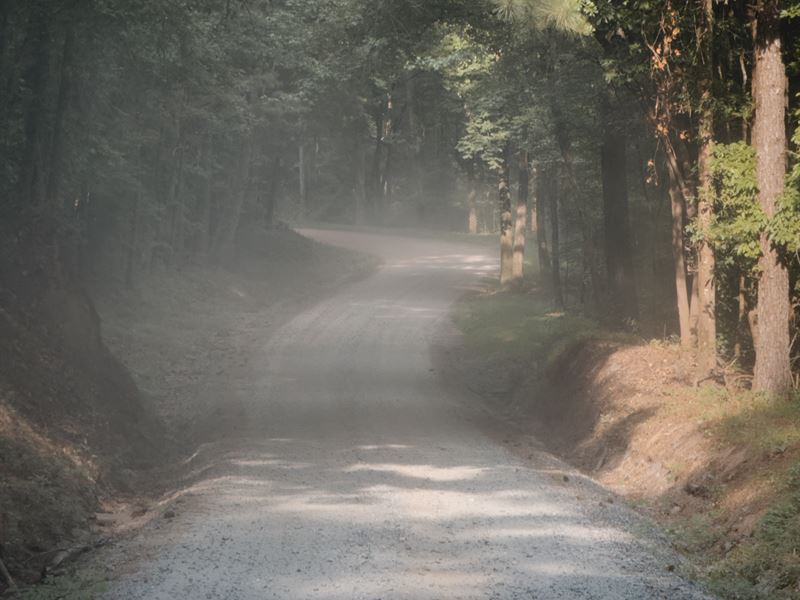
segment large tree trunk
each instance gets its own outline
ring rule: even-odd
[[[671,244],[673,260],[675,288],[678,313],[681,344],[684,348],[691,348],[693,344],[689,298],[689,291],[687,285],[687,274],[685,258],[684,237],[685,205],[686,189],[675,154],[670,145],[665,149],[671,207],[672,224],[671,229]]]
[[[601,154],[602,193],[606,268],[612,308],[618,318],[625,319],[638,319],[638,306],[633,267],[629,215],[627,175],[626,137],[624,132],[606,123]]]
[[[512,274],[513,242],[513,229],[510,191],[509,184],[509,170],[507,162],[505,160],[498,184],[498,194],[500,218],[500,281],[501,285],[506,285],[511,282]]]
[[[760,0],[757,4],[754,31],[755,63],[752,88],[755,105],[755,117],[752,136],[757,158],[758,203],[769,218],[773,217],[776,211],[776,202],[783,191],[786,168],[786,145],[785,112],[786,76],[781,51],[780,26],[780,0]],[[790,389],[792,382],[790,367],[790,344],[788,324],[790,309],[788,272],[765,231],[760,240],[762,256],[759,262],[757,336],[755,347],[756,353],[753,388],[758,391],[779,395]]]
[[[716,334],[716,303],[715,258],[714,248],[706,237],[713,220],[713,184],[710,171],[710,162],[713,149],[714,129],[713,101],[711,88],[713,76],[713,33],[714,17],[712,0],[701,0],[704,17],[704,25],[698,32],[698,37],[702,40],[705,61],[703,78],[700,85],[702,90],[699,133],[698,178],[697,222],[702,236],[697,248],[697,267],[696,284],[697,294],[696,298],[697,306],[692,306],[692,312],[696,314],[697,358],[698,377],[705,377],[717,367]]]
[[[527,151],[521,151],[519,158],[519,176],[518,193],[514,226],[512,273],[511,279],[515,283],[519,283],[523,280],[524,268],[525,236],[527,225],[527,211],[529,191],[529,164]]]

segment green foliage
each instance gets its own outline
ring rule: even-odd
[[[525,23],[532,27],[537,28],[551,27],[562,31],[580,35],[590,35],[593,29],[587,18],[587,13],[591,13],[594,9],[593,5],[585,0],[494,0],[497,13],[504,19]]]
[[[768,219],[759,205],[757,197],[755,150],[743,141],[730,144],[715,144],[710,166],[713,183],[714,220],[706,236],[714,245],[717,251],[718,263],[721,267],[737,265],[743,272],[751,272],[755,269],[760,253],[759,239],[762,232],[767,231],[772,242],[788,253],[797,252],[800,248],[800,174],[796,165],[788,177],[785,193],[779,198],[777,211],[773,219]],[[696,239],[701,233],[693,230]]]
[[[786,190],[778,202],[776,214],[770,225],[770,235],[772,239],[789,253],[796,253],[800,251],[800,109],[795,109],[794,115],[795,127],[791,140],[791,166],[787,179]],[[797,5],[792,8],[800,10]]]
[[[730,144],[715,144],[709,167],[712,180],[712,190],[714,206],[714,218],[707,235],[717,251],[718,263],[720,267],[738,265],[742,271],[748,272],[754,269],[760,254],[759,236],[766,225],[767,220],[757,201],[756,168],[756,161],[754,149],[743,141]]]

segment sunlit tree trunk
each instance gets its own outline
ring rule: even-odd
[[[553,176],[551,180],[551,191],[549,199],[549,211],[551,223],[552,255],[552,280],[554,299],[556,306],[560,308],[564,308],[564,299],[561,280],[560,251],[559,197],[560,191],[559,170],[555,166]]]
[[[713,184],[711,180],[710,165],[714,136],[714,122],[711,85],[713,76],[712,51],[713,23],[714,18],[712,0],[701,0],[706,23],[699,33],[702,37],[705,54],[705,76],[702,82],[701,110],[699,131],[698,178],[699,185],[698,204],[698,226],[702,233],[708,232],[713,220]],[[716,303],[715,258],[714,248],[704,234],[697,247],[697,367],[699,376],[704,377],[717,367],[716,338]]]
[[[754,33],[755,61],[752,88],[755,105],[755,117],[752,136],[757,158],[758,202],[768,217],[775,216],[777,199],[783,193],[786,168],[786,136],[785,123],[786,77],[781,50],[780,19],[780,2],[776,0],[759,0],[756,6]],[[771,242],[768,232],[761,234],[760,244],[762,256],[759,262],[757,321],[758,333],[755,340],[756,357],[753,386],[756,391],[779,395],[790,389],[792,382],[790,368],[790,346],[788,322],[790,312],[788,271]]]
[[[671,209],[671,245],[673,261],[675,288],[681,344],[684,348],[691,348],[693,344],[685,254],[684,239],[685,207],[686,188],[674,150],[667,136],[664,136],[666,161],[668,176],[668,186]]]
[[[507,161],[505,159],[500,176],[498,186],[498,194],[500,218],[500,282],[502,286],[510,283],[512,276],[513,240],[513,220],[509,182],[509,169]]]
[[[477,234],[478,230],[477,201],[477,191],[474,189],[474,183],[469,192],[468,199],[468,230],[470,234]]]
[[[744,329],[747,320],[746,283],[745,275],[739,275],[738,280],[738,287],[737,302],[738,306],[737,315],[737,323],[735,335],[734,352],[734,358],[738,361],[742,355],[742,341]]]
[[[521,151],[519,157],[519,176],[518,193],[514,226],[512,274],[511,279],[514,283],[519,283],[523,280],[524,270],[525,235],[527,227],[527,220],[529,188],[529,164],[527,151]]]

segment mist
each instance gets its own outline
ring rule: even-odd
[[[556,0],[204,0],[198,1],[0,0],[0,596],[31,598],[609,598],[795,598],[799,590],[796,562],[800,413],[797,408],[800,205],[797,6],[762,0],[752,7],[709,0],[686,4]]]

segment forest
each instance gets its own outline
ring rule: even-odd
[[[350,223],[418,224],[457,230],[502,232],[503,282],[520,277],[527,228],[533,232],[539,265],[551,282],[553,300],[645,332],[679,336],[682,345],[697,349],[700,379],[728,364],[754,370],[754,388],[772,393],[788,391],[793,382],[795,323],[800,171],[794,156],[797,79],[797,38],[791,34],[799,8],[774,2],[582,2],[576,0],[433,2],[330,1],[62,2],[4,0],[1,15],[3,236],[22,254],[34,247],[46,279],[99,277],[134,285],[139,272],[199,262],[229,260],[240,223],[310,220]]]
[[[31,417],[60,409],[56,378],[85,381],[71,386],[94,399],[90,413],[98,430],[118,425],[126,433],[102,439],[107,448],[146,447],[160,427],[148,421],[132,380],[104,345],[90,289],[111,288],[132,296],[149,278],[203,268],[236,269],[252,231],[285,232],[288,228],[319,225],[365,230],[455,232],[492,241],[500,289],[525,298],[535,277],[550,307],[628,334],[675,344],[691,359],[691,381],[727,386],[732,382],[776,402],[795,398],[800,370],[800,2],[772,0],[0,0],[0,364],[0,401]],[[39,378],[49,344],[61,359]],[[113,418],[102,417],[107,402],[120,408]],[[264,261],[293,263],[278,252]],[[66,421],[70,439],[83,439]]]

